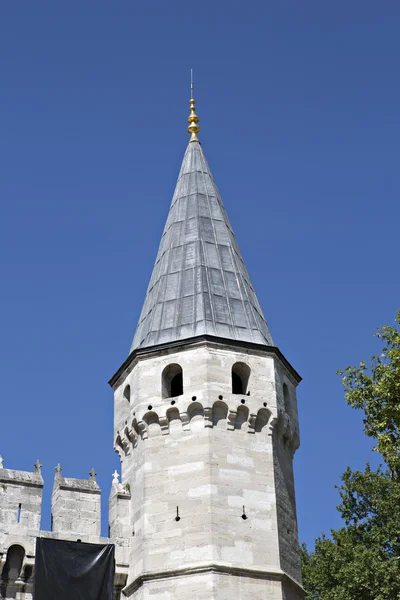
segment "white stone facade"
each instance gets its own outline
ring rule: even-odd
[[[266,348],[195,340],[188,344],[141,353],[113,381],[115,392],[115,445],[122,462],[122,489],[131,495],[129,504],[123,498],[125,526],[131,533],[128,581],[124,592],[131,599],[174,600],[188,597],[221,600],[227,598],[277,599],[294,600],[302,596],[292,464],[293,454],[299,443],[296,398],[297,377],[284,360]],[[183,395],[166,398],[163,372],[171,365],[180,365],[183,375]],[[232,394],[232,367],[238,363],[247,365],[250,373],[245,393]]]

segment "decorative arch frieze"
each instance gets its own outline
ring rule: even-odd
[[[163,415],[153,409],[148,411],[140,418],[135,415],[130,425],[127,421],[123,432],[117,431],[115,443],[115,448],[121,459],[129,453],[131,448],[135,448],[139,441],[160,435],[176,434],[180,432],[198,431],[204,428],[216,428],[253,434],[266,434],[271,435],[275,429],[287,436],[292,436],[286,413],[282,412],[277,417],[273,417],[265,402],[256,412],[252,412],[242,399],[240,404],[231,406],[230,402],[220,399],[216,400],[211,406],[204,406],[199,400],[193,399],[180,409],[175,405],[169,407]]]

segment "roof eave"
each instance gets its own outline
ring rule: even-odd
[[[292,366],[279,349],[279,347],[238,340],[234,340],[226,338],[209,335],[201,335],[162,344],[155,345],[150,347],[138,348],[134,349],[116,372],[110,379],[108,383],[114,389],[115,385],[119,380],[124,372],[128,369],[131,363],[138,357],[156,353],[161,351],[185,346],[189,346],[204,342],[210,342],[241,349],[239,348],[254,350],[264,353],[273,354],[278,358],[288,370],[298,384],[302,379],[298,372]]]

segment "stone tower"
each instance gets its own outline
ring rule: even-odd
[[[292,460],[299,443],[296,388],[301,378],[275,346],[198,138],[198,119],[192,99],[188,130],[190,137],[129,357],[109,382],[115,393],[115,445],[122,462],[122,484],[116,481],[110,499],[110,537],[116,541],[130,538],[127,579],[123,592],[130,600],[247,600],[298,600],[304,597],[301,580]]]

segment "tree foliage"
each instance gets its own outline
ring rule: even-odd
[[[381,354],[372,356],[369,367],[362,361],[358,367],[350,367],[338,372],[342,377],[346,400],[350,406],[363,410],[365,415],[364,421],[364,431],[367,436],[375,438],[377,443],[374,449],[381,454],[383,459],[395,477],[399,477],[400,473],[400,310],[396,318],[396,326],[385,326],[379,329],[376,335],[382,342],[383,346]]]
[[[338,508],[345,525],[339,530],[332,530],[329,538],[323,535],[316,540],[314,552],[309,552],[304,544],[302,548],[303,583],[309,600],[400,600],[400,327],[400,310],[394,326],[386,326],[379,329],[377,335],[383,346],[381,354],[372,357],[368,366],[362,361],[359,367],[351,367],[339,372],[342,377],[346,400],[352,407],[364,410],[364,432],[376,440],[375,450],[380,453],[387,468],[380,467],[374,471],[368,463],[364,472],[347,469],[341,478],[341,484],[338,488],[342,500]]]

